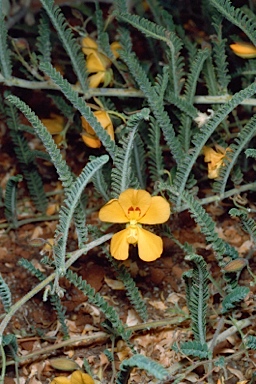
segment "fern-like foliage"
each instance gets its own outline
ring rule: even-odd
[[[27,185],[30,195],[34,202],[38,210],[44,212],[46,208],[47,204],[47,199],[45,194],[42,180],[37,168],[37,166],[34,160],[34,156],[30,149],[27,141],[23,135],[23,133],[19,128],[20,123],[19,118],[16,107],[10,103],[6,103],[7,125],[10,130],[10,134],[12,141],[14,145],[14,150],[20,165],[21,170]]]
[[[112,158],[116,157],[115,156],[115,143],[110,137],[110,136],[102,126],[96,118],[92,112],[90,107],[87,105],[82,97],[79,97],[78,93],[74,90],[69,82],[65,79],[62,76],[50,63],[42,62],[40,65],[40,69],[46,73],[59,87],[63,93],[66,97],[88,122],[93,129],[100,140]]]
[[[56,273],[61,276],[65,274],[65,262],[66,248],[68,237],[68,233],[71,221],[74,214],[75,209],[80,199],[80,197],[85,187],[92,177],[109,159],[109,155],[104,155],[91,161],[86,165],[81,173],[73,183],[67,193],[63,205],[60,210],[59,215],[59,222],[56,228],[55,235],[56,244],[53,247],[55,257],[56,269]],[[81,226],[85,224],[82,222]]]
[[[182,42],[176,34],[172,31],[168,30],[162,26],[148,20],[137,15],[133,15],[126,13],[117,13],[117,18],[128,23],[140,31],[146,36],[159,40],[166,43],[168,48],[167,51],[167,56],[169,60],[169,71],[170,77],[171,87],[176,97],[178,96],[181,88],[181,82],[180,80],[183,74],[183,65],[184,65],[182,57],[180,55],[180,51],[182,47]]]
[[[234,208],[232,208],[229,212],[230,215],[234,217],[239,217],[239,218],[241,221],[243,228],[250,236],[254,243],[255,245],[256,243],[256,224],[254,219],[249,217],[247,212],[245,210]]]
[[[223,256],[226,255],[234,259],[239,258],[237,251],[230,244],[226,243],[223,239],[219,238],[217,233],[215,230],[216,224],[205,210],[197,199],[186,190],[182,195],[182,199],[187,205],[190,212],[192,216],[200,227],[201,232],[205,235],[207,242],[211,244],[212,247],[215,252],[218,263],[220,267],[224,267],[225,263],[223,260]],[[160,183],[161,190],[168,189]]]
[[[6,186],[5,196],[4,201],[5,210],[4,213],[7,220],[13,228],[17,228],[18,223],[17,222],[17,209],[16,205],[17,201],[17,183],[21,181],[23,177],[21,176],[23,175],[17,175],[15,176],[11,176],[8,180]]]
[[[163,175],[164,163],[162,151],[160,144],[161,135],[161,131],[159,126],[157,122],[154,118],[150,118],[150,125],[148,131],[149,138],[148,151],[148,157],[149,167],[150,176],[152,181],[158,181],[162,179]]]
[[[153,87],[150,82],[140,64],[134,53],[122,51],[120,53],[121,58],[124,60],[133,76],[147,99],[150,107],[159,125],[163,131],[166,141],[169,146],[171,151],[174,158],[177,162],[181,161],[183,154],[183,150],[180,142],[176,136],[173,126],[167,113],[164,109],[163,103],[160,101],[159,103],[159,98],[158,94]]]
[[[9,50],[7,42],[7,29],[5,21],[5,19],[3,11],[3,0],[1,0],[0,3],[0,67],[2,76],[7,80],[11,77],[12,71],[12,67],[10,50]]]
[[[41,59],[47,61],[45,62],[50,62],[51,60],[51,48],[52,50],[50,39],[50,33],[51,33],[50,29],[49,20],[45,12],[42,12],[40,16],[39,24],[38,29],[37,46]]]
[[[188,178],[193,166],[203,147],[212,134],[216,128],[236,106],[240,103],[245,99],[253,95],[256,91],[256,83],[254,82],[246,88],[237,93],[232,97],[230,101],[220,107],[212,118],[208,123],[204,125],[204,129],[199,131],[193,136],[192,141],[194,147],[190,149],[190,153],[186,155],[182,162],[178,163],[178,169],[174,181],[174,185],[177,189],[177,198],[176,202],[178,209],[180,206],[182,193],[185,188]]]
[[[109,42],[109,37],[108,33],[104,30],[105,28],[102,10],[99,7],[99,3],[95,1],[95,5],[96,9],[95,15],[97,30],[97,42],[100,49],[110,60],[114,60],[114,56],[111,50]]]
[[[224,164],[220,169],[219,176],[215,183],[213,185],[214,191],[221,195],[225,192],[225,188],[231,171],[235,164],[240,154],[248,144],[255,134],[256,130],[256,116],[254,115],[251,119],[239,133],[236,139],[234,144],[233,142],[229,147],[231,149],[227,153]]]
[[[256,350],[256,336],[249,335],[246,340],[246,345],[248,349],[251,349]]]
[[[105,169],[103,173],[103,167],[99,169],[92,178],[92,182],[97,192],[102,196],[105,201],[109,201],[110,200],[109,187],[108,183],[106,182],[105,175],[107,171]],[[95,157],[90,157],[90,161],[91,160]]]
[[[47,152],[50,156],[51,160],[55,167],[61,181],[64,187],[64,188],[68,188],[72,185],[73,179],[70,169],[66,163],[63,159],[60,151],[57,147],[51,135],[36,115],[24,102],[14,95],[9,95],[11,96],[7,96],[7,100],[11,103],[15,105],[26,117],[32,125],[36,133],[43,143],[45,147]]]
[[[187,303],[190,313],[192,324],[192,330],[196,341],[203,345],[206,343],[205,336],[206,338],[206,319],[207,303],[209,295],[208,288],[208,283],[209,273],[207,269],[207,265],[202,256],[195,254],[188,254],[185,258],[193,263],[193,269],[183,274],[184,279],[186,284],[186,297]]]
[[[251,40],[254,45],[256,45],[256,34],[255,21],[250,18],[240,9],[233,6],[230,0],[210,0],[210,4],[214,6],[218,11],[234,25],[238,26],[248,37]]]
[[[216,36],[213,40],[213,53],[214,59],[216,66],[217,81],[218,85],[218,90],[219,94],[227,93],[228,86],[230,81],[231,77],[228,70],[228,65],[226,51],[227,43],[227,39],[222,39],[222,17],[217,16],[213,16],[213,25],[216,31]]]
[[[50,301],[54,308],[56,312],[59,323],[60,322],[61,326],[61,330],[65,340],[66,339],[69,338],[69,331],[66,323],[66,319],[65,316],[66,310],[62,305],[61,301],[58,295],[54,294],[50,296]],[[23,258],[21,258],[18,262],[18,264],[27,270],[40,281],[44,281],[47,276],[43,273],[37,268],[28,260]],[[52,283],[50,283],[50,284],[52,288]]]
[[[127,13],[118,13],[116,12],[114,13],[119,20],[124,21],[140,31],[146,36],[149,37],[169,43],[171,39],[170,34],[173,38],[174,36],[177,42],[178,39],[176,35],[172,36],[171,32],[170,32],[160,25],[157,24],[151,21],[141,17],[140,16]]]
[[[209,358],[208,357],[209,353],[208,348],[206,343],[202,344],[200,342],[196,341],[187,341],[189,342],[185,342],[181,343],[179,347],[178,347],[176,343],[171,348],[177,352],[180,352],[187,356],[191,356],[198,357],[201,359]]]
[[[141,295],[138,288],[135,283],[129,272],[124,265],[117,262],[110,254],[106,249],[104,249],[104,253],[107,258],[108,259],[115,270],[117,274],[117,276],[123,283],[126,289],[126,294],[134,308],[144,322],[146,322],[148,318],[148,316],[146,304]]]
[[[53,0],[40,0],[51,21],[56,30],[61,41],[71,61],[74,71],[76,74],[80,83],[82,89],[85,93],[88,89],[87,84],[87,77],[85,67],[85,60],[80,46],[74,36],[72,30],[69,26],[60,8],[56,5],[55,5]]]
[[[55,94],[50,94],[49,96],[53,101],[54,103],[64,116],[68,119],[72,119],[74,115],[74,109],[70,103],[67,103],[66,100],[64,100],[63,96]]]
[[[245,153],[247,157],[251,157],[255,159],[256,159],[256,149],[250,148],[249,148],[245,150]]]
[[[206,59],[209,57],[210,51],[209,49],[204,49],[198,51],[196,56],[194,60],[191,65],[190,71],[185,85],[185,90],[184,95],[185,99],[189,104],[193,104],[193,100],[196,92],[196,88],[203,65]],[[179,138],[183,146],[185,153],[189,150],[190,146],[191,132],[191,124],[192,120],[190,116],[186,115],[183,115]]]
[[[218,86],[217,78],[212,56],[209,56],[205,62],[203,69],[204,78],[206,87],[207,87],[208,93],[211,95],[216,95],[219,93]]]
[[[112,171],[111,178],[112,176],[112,184],[113,196],[115,197],[119,196],[121,192],[131,187],[139,189],[140,188],[139,183],[136,178],[135,173],[131,167],[131,163],[133,151],[135,136],[137,132],[138,126],[142,119],[149,120],[149,109],[145,108],[130,117],[127,123],[126,132],[123,136],[120,141],[122,147],[118,147],[115,158],[114,163],[115,168]],[[139,171],[138,166],[137,169]]]
[[[36,133],[43,143],[50,158],[55,167],[61,181],[66,191],[70,188],[73,182],[73,176],[70,169],[63,158],[60,151],[57,147],[51,135],[46,128],[32,110],[21,100],[17,96],[10,95],[6,97],[8,101],[16,106],[26,117],[30,122],[35,130]],[[75,219],[76,229],[78,233],[79,246],[82,246],[87,240],[87,236],[85,224],[85,216],[82,207],[77,206],[75,213]],[[42,190],[37,192],[37,198],[39,198],[42,194],[43,187],[41,187]],[[39,182],[36,187],[40,186]],[[41,202],[44,202],[43,198]]]
[[[156,77],[155,82],[154,88],[160,99],[164,102],[165,95],[167,87],[168,87],[169,79],[169,68],[167,65],[163,67],[163,71],[162,74],[158,73]]]
[[[137,354],[126,360],[122,361],[122,362],[120,366],[120,371],[117,376],[116,383],[117,384],[127,384],[129,379],[131,370],[135,367],[146,371],[150,374],[152,375],[159,380],[163,380],[167,378],[168,374],[168,372],[163,366],[151,359],[143,355]]]
[[[141,189],[146,189],[147,168],[146,167],[146,157],[144,141],[142,139],[142,135],[141,135],[137,132],[133,143],[132,164],[132,169],[134,169],[136,178],[137,178],[139,185]]]
[[[243,286],[239,286],[234,289],[226,296],[222,302],[222,313],[225,313],[236,306],[236,304],[242,301],[250,291],[251,290],[247,287]]]
[[[8,312],[12,304],[12,299],[11,292],[8,286],[4,280],[0,272],[0,298],[3,304],[4,309],[6,313]]]
[[[80,290],[88,297],[88,301],[99,308],[103,313],[107,320],[111,323],[113,328],[115,331],[117,336],[119,336],[130,345],[129,338],[130,340],[131,332],[126,329],[123,323],[120,319],[115,309],[107,303],[104,298],[100,294],[95,292],[94,288],[92,287],[84,280],[75,273],[68,269],[66,276],[66,278]]]

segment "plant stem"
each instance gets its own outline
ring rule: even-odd
[[[55,279],[56,273],[54,272],[45,279],[29,292],[22,298],[12,306],[0,324],[0,346],[2,343],[2,339],[3,333],[6,327],[17,310],[22,306],[36,294],[48,285],[52,281]],[[105,235],[94,241],[90,243],[85,247],[76,251],[72,252],[67,255],[69,258],[65,264],[66,269],[68,269],[82,254],[86,254],[88,251],[110,239],[114,235],[111,233]]]
[[[88,92],[84,93],[80,87],[74,84],[73,89],[82,94],[85,99],[89,99],[94,96],[117,97],[124,97],[143,98],[145,97],[143,92],[134,88],[125,89],[119,88],[91,88]],[[59,89],[57,85],[50,80],[42,81],[31,81],[19,78],[13,76],[7,79],[0,73],[0,82],[10,87],[14,86],[26,89],[37,89],[35,90],[43,89],[54,90]],[[226,94],[224,95],[213,96],[209,95],[198,95],[194,97],[193,102],[195,104],[224,104],[228,102],[232,97],[232,95]],[[243,105],[247,105],[256,106],[256,98],[248,98],[250,99],[245,99],[239,104]]]

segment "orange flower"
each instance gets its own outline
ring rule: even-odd
[[[61,134],[65,126],[65,118],[62,116],[52,113],[51,115],[50,113],[50,118],[46,118],[42,119],[42,122],[50,133],[54,136],[55,136],[54,139],[55,143],[58,144],[63,140],[63,136]]]
[[[78,370],[72,373],[70,378],[69,378],[65,376],[59,376],[53,379],[50,384],[93,384],[95,383],[91,376]]]
[[[158,224],[166,222],[170,215],[170,205],[162,196],[151,196],[147,191],[143,190],[128,189],[121,193],[118,199],[112,199],[99,210],[99,220],[114,223],[127,223],[125,229],[113,235],[110,246],[110,252],[113,257],[119,260],[126,260],[128,257],[130,244],[138,245],[138,254],[141,259],[148,262],[153,261],[161,256],[163,249],[163,242],[160,237],[142,228],[142,224]]]
[[[85,144],[90,147],[93,148],[99,148],[101,147],[101,143],[99,139],[92,128],[84,117],[81,117],[82,125],[85,132],[82,133],[82,138]],[[114,140],[114,130],[113,125],[108,113],[106,111],[100,110],[102,111],[97,111],[93,112],[93,113],[97,119],[104,129],[106,129],[112,140]]]
[[[217,151],[210,147],[205,146],[203,147],[204,161],[208,163],[208,177],[211,179],[218,178],[219,174],[220,167],[224,164],[224,160],[226,156],[226,152],[231,151],[230,147],[225,149],[218,145],[216,145],[216,147]]]
[[[256,47],[253,45],[249,43],[243,42],[238,42],[240,43],[235,43],[230,45],[230,47],[235,54],[240,57],[243,58],[247,59],[254,58],[256,57]]]
[[[91,74],[88,79],[89,79],[89,86],[92,88],[97,88],[101,83],[105,87],[111,84],[113,77],[113,72],[111,68],[110,68],[112,63],[110,59],[102,53],[99,50],[97,43],[91,38],[88,36],[82,39],[82,49],[83,53],[87,56],[86,61],[86,67],[89,74]],[[110,46],[113,54],[116,59],[119,56],[118,51],[121,47],[118,42],[113,42]]]

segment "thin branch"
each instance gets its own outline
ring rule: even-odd
[[[127,89],[117,88],[91,88],[88,92],[84,93],[80,87],[76,85],[73,85],[73,89],[79,93],[83,94],[84,98],[89,99],[94,96],[117,97],[123,97],[142,98],[146,97],[142,91],[132,88]],[[44,81],[30,81],[16,77],[12,77],[6,80],[0,72],[0,82],[10,87],[14,86],[26,89],[37,89],[35,90],[43,89],[54,90],[59,89],[57,85],[50,80]],[[207,96],[199,95],[195,96],[193,100],[193,104],[224,104],[228,102],[232,97],[232,95],[226,94],[217,96],[205,95]],[[256,106],[256,98],[248,98],[250,99],[245,99],[239,104],[243,105],[247,105]]]

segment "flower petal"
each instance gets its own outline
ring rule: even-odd
[[[111,65],[111,61],[104,55],[99,52],[95,51],[97,52],[92,52],[87,56],[86,65],[86,66],[88,73],[93,73],[101,71],[105,71]]]
[[[163,243],[162,239],[158,236],[142,228],[138,227],[138,252],[140,259],[141,259],[148,262],[153,261],[160,257],[163,251]]]
[[[41,120],[42,122],[50,133],[53,135],[60,133],[62,131],[63,131],[65,125],[65,121],[64,117],[59,115],[53,114],[52,115],[51,113],[50,118],[44,118]]]
[[[123,192],[120,195],[118,200],[125,213],[128,217],[129,211],[131,207],[140,209],[140,212],[138,220],[140,223],[140,217],[144,216],[144,215],[148,209],[151,203],[151,196],[147,191],[143,190],[128,189]]]
[[[245,42],[238,42],[240,43],[235,43],[230,45],[230,47],[235,54],[240,57],[249,59],[250,58],[255,58],[256,56],[256,47],[253,45],[249,43]]]
[[[129,233],[129,229],[125,229],[121,231],[120,231],[113,235],[110,246],[110,252],[113,257],[118,260],[125,260],[128,258],[129,254],[129,244],[127,241],[127,237]]]
[[[86,133],[82,133],[81,135],[82,139],[87,146],[91,148],[99,148],[101,147],[101,143],[97,136],[93,136]]]
[[[95,40],[88,36],[87,36],[83,38],[81,42],[82,48],[82,50],[85,55],[89,55],[89,54],[98,50],[98,45]]]
[[[94,381],[91,376],[78,370],[72,373],[70,381],[71,381],[71,384],[94,384]]]
[[[113,54],[116,59],[119,58],[119,54],[118,50],[121,50],[122,48],[121,44],[119,42],[115,41],[110,44],[110,48]]]
[[[151,202],[150,206],[143,217],[138,220],[139,223],[146,224],[158,224],[166,222],[169,218],[171,212],[169,203],[163,197],[159,196],[154,196],[151,198]]]
[[[117,199],[112,199],[100,209],[99,214],[99,219],[102,221],[113,223],[126,223],[129,221]]]
[[[70,379],[66,378],[68,377],[63,376],[59,376],[57,377],[56,377],[52,380],[50,384],[70,384]]]
[[[105,72],[98,72],[88,77],[89,83],[89,87],[92,88],[96,88],[102,83],[104,83],[105,79]]]

